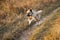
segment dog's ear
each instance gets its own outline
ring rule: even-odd
[[[29,13],[31,11],[29,10],[28,9],[26,13]]]

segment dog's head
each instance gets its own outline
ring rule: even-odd
[[[32,9],[28,9],[26,13],[27,13],[27,14],[32,12]]]

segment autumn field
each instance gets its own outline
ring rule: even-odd
[[[0,0],[0,40],[60,40],[60,0]],[[33,25],[36,23],[34,22],[33,21],[31,25],[29,25],[27,20],[25,16],[26,14],[26,12],[29,8],[30,10],[30,8],[38,10],[41,10],[39,9],[43,10],[42,15],[41,13],[42,16],[41,17],[43,18],[47,16],[49,16],[45,19],[47,20],[44,20],[44,22],[37,26]]]

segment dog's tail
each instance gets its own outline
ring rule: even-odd
[[[42,11],[44,10],[41,10],[37,11],[37,14],[44,12]]]

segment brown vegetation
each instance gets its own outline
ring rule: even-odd
[[[53,10],[57,8],[60,7],[60,0],[0,0],[0,40],[15,40],[15,39],[18,40],[20,37],[22,35],[21,32],[24,32],[24,30],[28,29],[30,27],[34,24],[28,25],[28,22],[27,19],[25,19],[26,10],[28,10],[29,8],[36,9],[36,10],[42,9],[43,11],[42,17],[44,17],[51,13],[50,12],[52,12]],[[56,33],[56,36],[55,36],[55,34],[54,34],[55,32],[60,32],[58,31],[59,30],[59,26],[60,26],[59,21],[60,20],[59,18],[60,15],[60,13],[59,16],[57,18],[54,22],[56,22],[56,23],[53,23],[53,22],[50,23],[53,25],[53,28],[51,28],[51,30],[49,32],[51,32],[51,34],[47,34],[46,36],[44,36],[44,40],[52,40],[53,38],[56,38],[56,37],[59,38],[60,36],[59,36],[60,34],[59,33]],[[44,22],[44,25],[42,24],[42,26],[44,26],[45,24],[48,26],[49,22],[48,22],[50,20],[46,21],[46,23]],[[50,36],[52,35],[51,39],[50,39]],[[44,29],[41,29],[43,31]],[[57,39],[54,39],[54,40],[57,40]],[[52,32],[54,32],[53,34]],[[45,28],[45,27],[42,27]],[[38,28],[35,28],[38,29]],[[56,31],[55,31],[56,28]],[[54,30],[54,31],[51,31]],[[43,33],[40,33],[43,34]],[[56,26],[54,27],[54,26]],[[39,36],[37,35],[37,36]],[[32,39],[34,39],[32,38]],[[57,15],[57,14],[56,15]],[[54,25],[53,24],[54,24]],[[40,30],[40,29],[39,29]],[[37,31],[38,32],[38,31]],[[55,31],[55,32],[54,31]],[[34,32],[33,33],[34,33]],[[34,34],[35,35],[35,34]],[[40,34],[39,35],[40,35]]]

